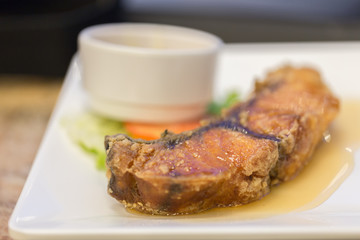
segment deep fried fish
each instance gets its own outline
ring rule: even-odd
[[[255,90],[246,102],[240,103],[225,111],[220,119],[210,121],[197,129],[179,134],[165,132],[160,139],[153,141],[136,140],[124,135],[107,136],[105,142],[109,180],[108,192],[127,207],[148,213],[165,215],[194,213],[215,207],[242,205],[260,199],[270,191],[271,186],[295,177],[306,164],[330,123],[335,117],[339,109],[339,102],[324,84],[316,71],[308,68],[284,67],[268,74],[264,81],[256,83]]]

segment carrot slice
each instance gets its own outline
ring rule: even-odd
[[[200,120],[195,120],[193,121],[176,123],[162,124],[152,124],[144,123],[130,122],[126,122],[125,121],[124,126],[127,132],[134,138],[140,138],[146,140],[152,140],[160,138],[161,134],[166,130],[167,130],[174,133],[181,133],[181,132],[194,129],[200,126]]]

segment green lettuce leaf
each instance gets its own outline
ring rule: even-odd
[[[235,91],[230,91],[225,97],[225,98],[218,100],[220,101],[215,101],[211,102],[208,106],[207,113],[211,115],[216,115],[216,116],[221,114],[222,110],[227,108],[240,101],[241,100],[240,96],[241,96],[239,92]]]
[[[97,169],[102,170],[106,170],[105,160],[106,162],[106,155],[104,145],[104,139],[105,135],[113,135],[119,133],[127,133],[124,127],[123,122],[109,119],[103,117],[92,113],[85,113],[77,115],[67,116],[62,119],[62,124],[65,128],[70,138],[83,150],[92,156],[96,162]]]

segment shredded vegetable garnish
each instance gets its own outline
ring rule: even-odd
[[[106,155],[104,147],[104,139],[105,135],[112,135],[118,133],[127,133],[122,122],[105,118],[100,116],[93,113],[84,113],[84,114],[69,116],[64,117],[62,122],[70,138],[82,149],[87,153],[93,156],[96,162],[96,167],[100,170],[105,170],[106,166],[105,165]]]
[[[232,91],[228,93],[224,99],[220,99],[219,101],[214,101],[209,104],[207,110],[208,114],[213,115],[220,115],[222,110],[231,106],[235,103],[239,101],[240,101],[240,96],[239,92],[235,91]]]

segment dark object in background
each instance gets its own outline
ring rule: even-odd
[[[80,30],[88,26],[101,23],[122,21],[159,23],[183,26],[207,31],[221,37],[225,43],[238,42],[288,42],[311,41],[360,41],[360,0],[316,0],[312,1],[294,0],[173,0],[29,0],[0,0],[0,73],[12,73],[63,76],[77,47],[77,36]]]
[[[54,76],[63,76],[67,69],[71,59],[77,48],[77,36],[80,31],[87,26],[101,23],[121,21],[122,19],[120,1],[116,0],[7,0],[0,0],[1,7],[0,12],[0,73],[32,74]]]
[[[126,0],[127,21],[136,22],[150,22],[163,23],[195,28],[210,32],[221,37],[225,43],[235,42],[237,43],[254,42],[287,42],[320,41],[339,41],[360,40],[360,0],[316,0],[310,1],[296,0],[186,0]]]

